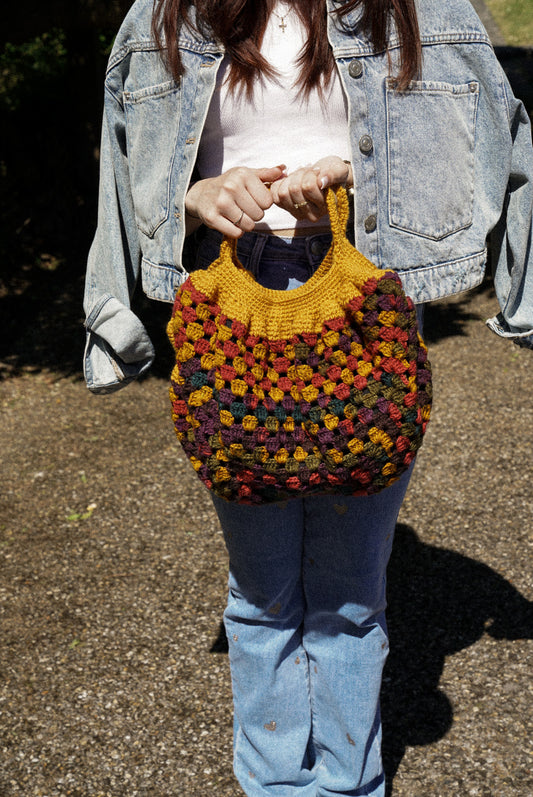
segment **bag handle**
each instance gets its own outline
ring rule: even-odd
[[[333,188],[329,188],[326,195],[326,201],[331,225],[333,240],[333,244],[338,246],[343,243],[346,237],[346,233],[347,225],[350,213],[350,209],[347,191],[344,186],[340,185]]]
[[[347,224],[350,212],[348,196],[345,186],[339,185],[332,188],[327,188],[326,199],[332,234],[332,242],[334,249],[339,249],[346,241],[346,234]],[[238,239],[224,236],[221,243],[219,259],[226,262],[229,260],[235,265],[239,265],[237,257],[237,245]]]

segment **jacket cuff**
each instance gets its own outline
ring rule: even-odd
[[[525,348],[533,348],[533,329],[525,330],[513,327],[506,322],[501,312],[500,313],[486,321],[487,326],[494,332],[501,337],[511,339],[513,343]]]
[[[110,295],[104,295],[88,314],[85,324],[88,333],[84,357],[84,373],[87,386],[93,393],[107,393],[115,391],[142,375],[150,368],[155,356],[154,348],[144,327],[140,321],[130,309]]]

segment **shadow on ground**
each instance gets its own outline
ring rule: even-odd
[[[430,745],[444,737],[453,723],[453,709],[447,695],[438,687],[446,658],[475,643],[486,633],[495,639],[533,639],[533,606],[508,582],[488,566],[455,552],[423,543],[411,527],[399,523],[396,529],[393,549],[388,571],[388,622],[390,642],[390,653],[384,673],[382,693],[383,745],[384,764],[388,783],[388,795],[392,794],[392,783],[407,747]],[[210,653],[228,653],[228,644],[222,623]]]
[[[388,617],[391,652],[385,669],[382,696],[384,735],[383,751],[387,777],[392,781],[407,747],[427,745],[443,737],[451,726],[453,718],[452,706],[439,684],[446,658],[475,643],[486,633],[497,640],[533,639],[533,606],[512,585],[486,565],[452,551],[423,543],[411,527],[399,524],[396,529],[395,541],[388,572]]]
[[[81,379],[84,341],[83,312],[83,278],[79,273],[60,266],[55,272],[36,267],[31,276],[31,281],[25,282],[23,273],[19,281],[19,287],[0,296],[0,380],[25,373],[36,373],[49,370],[60,376]],[[168,379],[172,366],[172,352],[165,332],[171,311],[171,304],[152,301],[137,293],[133,305],[146,327],[156,349],[156,357],[150,373],[154,378]],[[472,291],[464,299],[454,300],[453,304],[435,303],[428,306],[425,316],[424,335],[429,344],[443,339],[465,335],[466,324],[472,320]],[[491,280],[487,279],[477,291],[489,293],[492,289]]]

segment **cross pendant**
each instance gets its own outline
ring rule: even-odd
[[[283,18],[282,16],[281,21],[278,27],[282,30],[282,33],[284,33],[287,26],[286,25],[284,16]]]

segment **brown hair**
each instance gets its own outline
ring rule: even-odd
[[[275,72],[260,53],[261,43],[275,0],[264,0],[260,3],[242,0],[154,0],[153,32],[159,47],[166,50],[168,68],[177,80],[184,73],[178,46],[178,35],[182,26],[189,24],[189,10],[194,4],[196,11],[196,25],[203,34],[208,32],[221,42],[231,59],[229,83],[231,89],[241,84],[250,95],[255,80],[260,74],[274,76]],[[421,46],[414,0],[346,0],[335,10],[341,19],[351,11],[362,7],[360,25],[363,32],[369,36],[376,52],[387,50],[391,19],[395,22],[400,44],[400,57],[399,72],[396,78],[398,90],[406,89],[410,81],[419,75],[421,64]],[[308,31],[307,44],[299,58],[300,74],[298,81],[305,94],[328,83],[334,68],[334,60],[327,36],[326,0],[291,0]],[[167,45],[163,46],[163,34]]]

